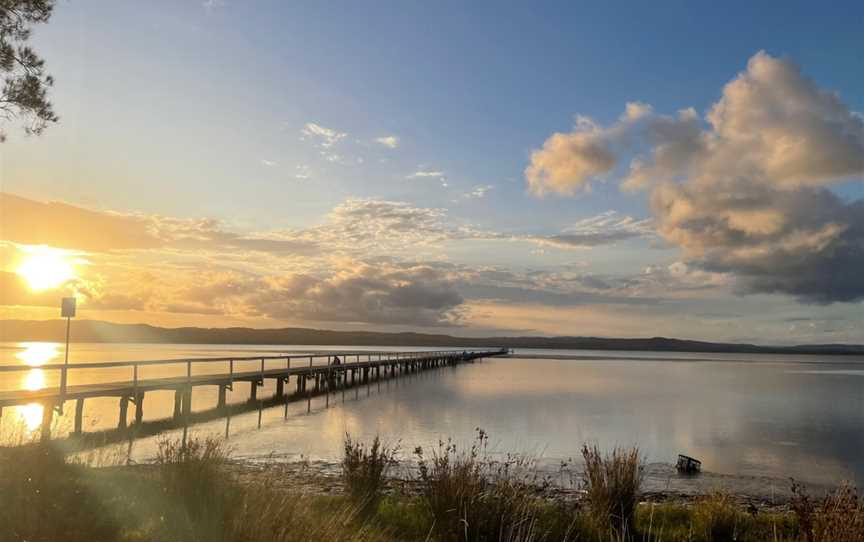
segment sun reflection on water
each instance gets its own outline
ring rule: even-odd
[[[43,369],[32,369],[27,373],[23,384],[25,389],[31,391],[36,391],[45,387],[45,375]]]
[[[23,349],[14,356],[25,364],[33,368],[25,374],[21,384],[24,390],[35,391],[46,388],[46,380],[45,371],[39,368],[58,357],[61,353],[60,344],[47,342],[23,342],[18,345]],[[12,408],[14,418],[18,419],[27,433],[33,433],[41,426],[44,407],[36,402]]]
[[[29,434],[33,432],[41,426],[43,414],[43,405],[36,403],[31,403],[23,406],[16,407],[18,416],[24,427],[24,430]]]
[[[23,342],[18,345],[24,349],[16,354],[15,357],[30,366],[36,367],[44,364],[59,356],[60,352],[60,343],[38,342]]]

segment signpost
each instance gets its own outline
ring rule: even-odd
[[[62,414],[63,404],[65,398],[67,385],[67,378],[69,354],[69,347],[71,318],[76,316],[76,297],[63,297],[61,304],[61,317],[67,318],[64,368],[63,368],[61,375],[60,393],[61,397],[58,407],[60,414]]]

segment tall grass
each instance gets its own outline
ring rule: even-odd
[[[114,517],[110,508],[82,478],[83,466],[67,463],[63,452],[53,445],[36,442],[12,448],[0,448],[0,541],[15,540],[39,542],[62,540],[71,542],[82,541],[116,540],[121,530],[118,519]]]
[[[158,468],[160,487],[163,505],[159,527],[166,531],[164,535],[190,540],[220,540],[231,525],[242,503],[242,495],[237,486],[222,467],[228,459],[229,451],[221,440],[209,437],[203,439],[193,438],[185,442],[165,439],[159,441],[155,463]]]
[[[741,515],[738,507],[729,493],[719,491],[699,499],[694,506],[691,517],[692,530],[698,538],[707,542],[717,542],[731,540],[740,540],[741,531],[746,530],[746,525],[740,521]]]
[[[488,454],[488,435],[478,428],[476,439],[467,450],[462,450],[451,441],[441,443],[428,454],[419,446],[415,451],[418,467],[418,478],[422,501],[433,522],[433,530],[438,540],[529,542],[542,539],[546,536],[540,525],[541,506],[537,494],[536,477],[532,478],[533,464],[527,459],[517,456],[508,456],[502,460],[495,460]]]
[[[368,446],[351,438],[350,434],[346,434],[344,441],[344,453],[342,463],[342,475],[346,491],[352,502],[359,507],[362,516],[371,516],[377,508],[383,495],[388,472],[397,461],[398,446],[389,446],[382,444],[378,435],[374,439],[372,444]]]
[[[623,538],[629,538],[635,530],[635,514],[639,499],[643,475],[643,464],[637,447],[626,449],[616,447],[607,455],[602,454],[597,444],[591,446],[583,444],[582,453],[585,464],[583,478],[583,482],[591,512],[599,528],[609,531],[613,535]]]
[[[0,541],[123,541],[294,542],[326,540],[340,542],[464,541],[547,542],[557,541],[612,542],[723,542],[848,542],[864,540],[864,501],[849,485],[816,499],[796,485],[790,512],[745,511],[729,494],[715,493],[688,504],[637,504],[641,462],[636,450],[616,450],[605,456],[594,446],[586,456],[586,502],[546,498],[543,493],[547,480],[537,475],[533,460],[515,456],[498,457],[488,451],[488,436],[480,430],[476,441],[466,448],[443,442],[429,452],[418,449],[417,495],[391,494],[372,510],[361,497],[304,495],[259,475],[242,483],[232,474],[229,451],[220,440],[191,438],[186,444],[164,439],[153,465],[92,467],[68,457],[53,443],[34,443],[14,448],[0,448]],[[392,457],[388,448],[374,441],[368,446],[345,439],[355,467],[345,467],[357,475],[357,496],[371,491],[380,496]]]
[[[864,499],[857,494],[857,490],[847,484],[817,500],[809,496],[803,486],[792,481],[793,499],[790,505],[797,519],[802,540],[806,542],[857,542],[864,541]]]

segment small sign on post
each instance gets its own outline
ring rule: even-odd
[[[66,318],[76,317],[76,297],[63,297],[61,305],[61,317]]]
[[[65,353],[65,357],[64,366],[61,373],[60,396],[59,404],[57,405],[57,409],[62,416],[63,411],[63,403],[65,399],[67,384],[67,378],[69,354],[70,328],[71,322],[71,318],[76,316],[76,297],[63,297],[61,303],[61,317],[67,318]]]

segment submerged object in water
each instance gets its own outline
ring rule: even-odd
[[[701,470],[701,461],[686,455],[680,454],[679,453],[676,468],[680,473],[691,474],[699,473]]]

